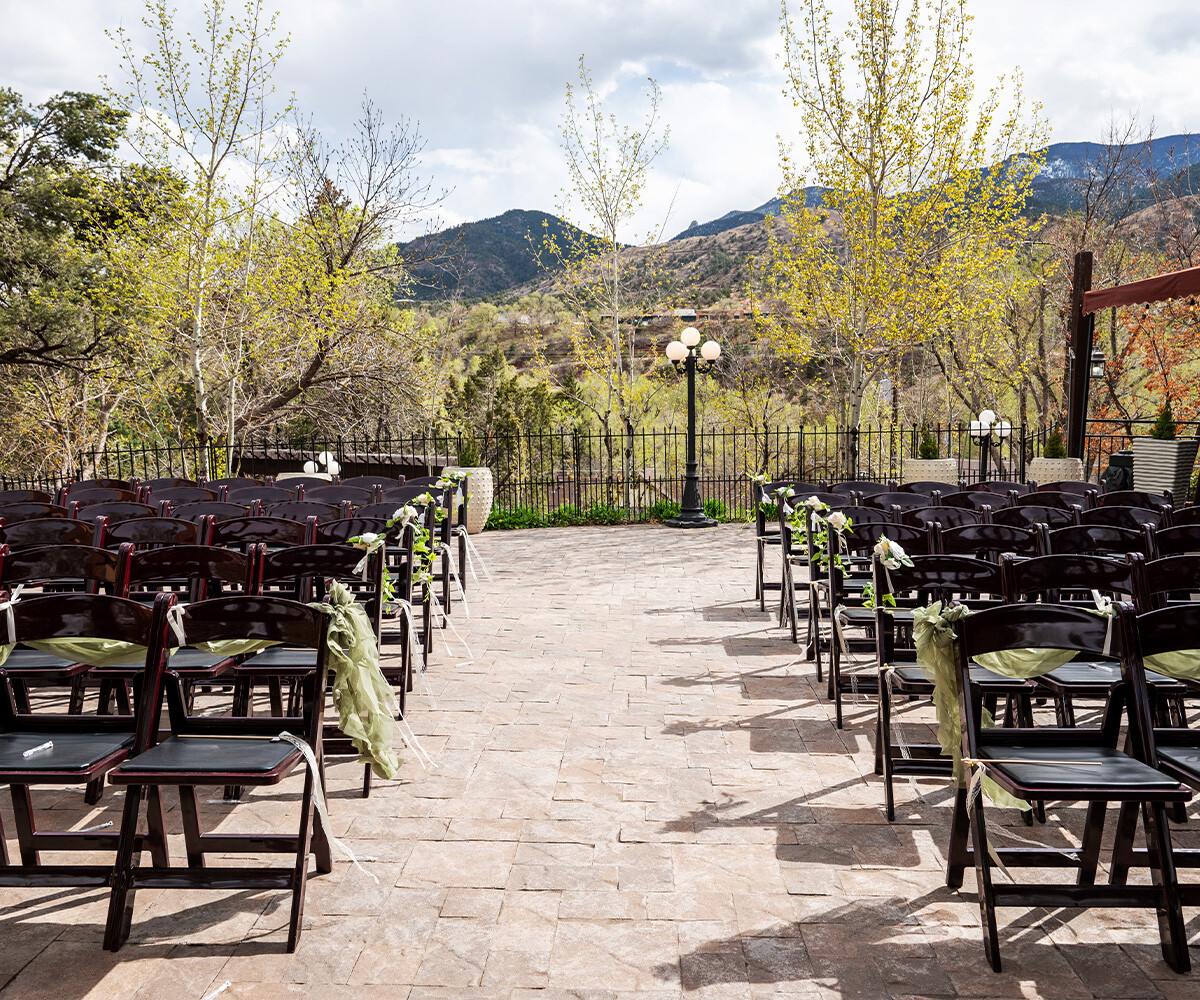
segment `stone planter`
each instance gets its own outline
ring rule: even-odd
[[[957,486],[959,482],[959,466],[957,458],[922,459],[918,458],[904,458],[901,483],[924,482],[943,482]]]
[[[1186,503],[1193,468],[1200,440],[1195,438],[1182,438],[1171,440],[1163,440],[1147,437],[1137,437],[1132,440],[1134,489],[1157,493],[1171,489],[1176,507]]]
[[[1042,484],[1065,481],[1081,482],[1084,478],[1084,468],[1082,458],[1050,458],[1040,457],[1031,459],[1026,468],[1026,479]]]
[[[467,534],[475,534],[483,531],[492,508],[494,497],[494,480],[490,469],[486,467],[445,466],[441,471],[441,476],[453,472],[467,473],[467,477],[463,485],[469,497],[467,508]],[[457,520],[457,508],[454,516]]]

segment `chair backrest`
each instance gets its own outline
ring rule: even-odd
[[[1124,555],[1129,552],[1138,552],[1147,557],[1154,555],[1152,536],[1144,530],[1107,525],[1079,524],[1048,530],[1043,533],[1043,543],[1046,547],[1045,554],[1065,554],[1074,553]]]
[[[259,592],[258,569],[261,553],[259,547],[252,547],[249,554],[226,548],[208,545],[180,545],[133,552],[118,583],[118,590],[133,599],[145,602],[152,600],[157,592],[169,592],[188,602],[201,601],[239,591],[245,595]]]
[[[1070,554],[1044,555],[1026,559],[1018,559],[1008,552],[1000,556],[1000,565],[1005,574],[1005,598],[1012,603],[1028,602],[1039,598],[1048,603],[1056,603],[1062,590],[1082,591],[1090,594],[1093,589],[1109,597],[1131,598],[1136,590],[1129,561],[1098,555]]]
[[[256,515],[260,508],[257,502],[249,506],[217,501],[201,501],[177,505],[171,504],[169,516],[184,520],[198,520],[199,518],[212,516],[217,522],[234,518]]]
[[[132,485],[130,481],[117,478],[102,478],[81,479],[68,484],[64,488],[71,493],[87,489],[109,489],[132,490]]]
[[[260,480],[244,476],[242,477],[227,477],[208,479],[203,479],[197,484],[202,487],[212,489],[218,486],[226,486],[232,488],[262,486],[263,484]]]
[[[252,486],[238,487],[230,486],[226,495],[227,502],[236,503],[246,503],[252,500],[257,500],[264,505],[277,502],[296,500],[302,498],[304,486],[297,486],[291,489],[272,486]]]
[[[233,546],[245,549],[248,545],[261,543],[274,547],[310,544],[315,534],[316,519],[311,517],[304,522],[275,517],[256,517],[244,516],[216,522],[212,532],[212,545]]]
[[[147,502],[158,503],[164,500],[170,501],[173,506],[187,503],[219,500],[218,490],[211,490],[196,486],[152,487],[144,486]],[[219,488],[222,493],[224,488]]]
[[[923,506],[901,512],[898,523],[921,527],[937,522],[946,527],[980,523],[982,517],[979,511],[962,507],[942,506]]]
[[[97,488],[84,489],[72,488],[66,495],[66,499],[85,507],[104,502],[139,502],[139,492],[127,489],[103,488]]]
[[[12,549],[58,544],[91,545],[95,536],[95,527],[91,523],[63,517],[37,518],[6,524],[0,528],[0,544],[6,544]]]
[[[438,481],[442,478],[440,475],[429,475],[425,476],[413,477],[405,479],[405,485],[422,486],[428,487],[436,485]]]
[[[281,518],[297,521],[306,521],[310,517],[314,517],[321,521],[343,518],[343,509],[337,505],[306,500],[286,500],[264,504],[261,516]]]
[[[1167,507],[1157,510],[1143,507],[1123,506],[1100,506],[1080,512],[1078,520],[1081,525],[1107,525],[1140,530],[1142,525],[1150,525],[1155,528],[1170,523],[1171,508]]]
[[[363,569],[358,568],[367,553],[351,545],[341,544],[308,544],[265,553],[259,568],[263,594],[296,595],[290,598],[306,602],[323,599],[333,581],[339,581],[354,593],[370,617],[377,640],[380,634],[382,618],[382,560],[377,552],[369,556]]]
[[[107,518],[111,525],[134,518],[150,518],[158,516],[158,510],[151,505],[127,501],[101,501],[93,503],[80,504],[68,497],[68,509],[72,517],[93,522],[100,518]]]
[[[1187,506],[1173,508],[1171,522],[1173,526],[1200,524],[1200,506],[1194,503]]]
[[[338,520],[318,522],[316,533],[315,544],[343,544],[350,538],[367,533],[388,534],[387,519],[380,517],[363,517],[356,515]]]
[[[306,497],[310,488],[330,486],[334,481],[332,477],[315,475],[296,475],[283,478],[277,477],[273,485],[288,489],[293,489],[298,486],[304,486]]]
[[[1038,535],[1032,528],[988,523],[981,523],[946,527],[934,533],[934,546],[944,554],[967,555],[984,558],[998,563],[1000,553],[1010,552],[1019,556],[1030,557],[1038,554]]]
[[[177,683],[168,690],[172,734],[199,732],[276,735],[283,729],[303,738],[313,747],[320,738],[325,687],[329,666],[326,652],[330,618],[327,613],[307,605],[270,596],[246,596],[236,595],[197,602],[188,606],[182,619],[188,644],[236,639],[263,640],[316,651],[315,670],[301,678],[300,716],[235,718],[204,718],[190,715]],[[168,630],[167,645],[177,645],[178,638]]]
[[[50,503],[53,499],[52,495],[43,491],[31,489],[8,489],[0,491],[0,505],[11,503],[24,503],[31,502]]]
[[[862,497],[862,505],[887,510],[898,506],[902,511],[931,506],[931,499],[935,504],[937,498],[931,494],[917,493],[894,492],[892,493],[882,493]]]
[[[1005,496],[1012,491],[1020,495],[1032,492],[1029,484],[1015,481],[997,480],[990,480],[971,485],[974,491],[997,493]]]
[[[393,477],[364,475],[346,478],[339,481],[340,485],[349,486],[371,490],[378,487],[384,490],[404,486],[406,481],[404,476]]]
[[[150,479],[140,480],[138,485],[152,490],[172,488],[178,488],[195,487],[199,484],[194,480],[181,477],[160,477]]]
[[[847,495],[856,494],[863,496],[870,496],[878,493],[895,492],[898,485],[894,482],[883,483],[865,480],[851,480],[830,484],[827,489],[828,492],[843,494]]]
[[[1137,590],[1134,595],[1134,603],[1140,613],[1172,603],[1192,602],[1200,591],[1200,554],[1184,554],[1136,562],[1134,580]],[[1200,646],[1200,632],[1196,637],[1195,646]]]
[[[25,520],[55,517],[68,517],[69,513],[66,507],[50,503],[38,502],[0,503],[0,519],[4,524],[9,525]]]
[[[1090,505],[1090,495],[1084,495],[1043,490],[1039,490],[1017,496],[1012,505],[1019,507],[1030,506],[1046,507],[1071,512],[1075,507],[1084,508]]]
[[[194,521],[169,517],[139,518],[107,525],[103,537],[103,547],[114,548],[127,541],[139,549],[154,547],[181,545],[207,545],[211,534],[214,519],[210,516],[205,516]]]
[[[907,483],[900,483],[893,492],[899,493],[918,494],[928,497],[936,493],[956,492],[960,488],[958,484],[935,481],[915,481]]]
[[[1158,528],[1154,533],[1154,541],[1157,554],[1162,557],[1192,553],[1200,553],[1200,520],[1194,523],[1179,524]]]
[[[986,506],[993,510],[1011,506],[1013,500],[1009,494],[996,491],[992,492],[977,490],[973,490],[945,494],[941,496],[940,501],[941,505],[968,509],[978,511]]]
[[[853,523],[851,527],[841,532],[830,531],[831,549],[834,535],[839,539],[838,546],[840,552],[845,555],[864,557],[869,557],[881,536],[885,536],[890,540],[899,544],[910,554],[929,554],[929,532],[927,528],[920,528],[909,525],[890,523],[885,524],[873,523]]]
[[[358,505],[375,502],[382,498],[383,492],[381,488],[361,488],[340,483],[335,485],[326,484],[319,487],[305,488],[305,500],[336,504],[346,501]]]
[[[1099,494],[1102,488],[1096,484],[1084,481],[1074,481],[1067,480],[1037,484],[1040,491],[1078,494],[1082,496],[1090,493]]]
[[[991,514],[991,521],[996,524],[1024,527],[1035,527],[1043,524],[1053,528],[1061,527],[1075,523],[1076,509],[1070,511],[1039,505],[1018,505],[994,510]]]
[[[1173,497],[1169,490],[1160,495],[1139,490],[1122,490],[1108,493],[1098,494],[1095,499],[1096,505],[1101,507],[1116,506],[1131,506],[1148,508],[1156,510],[1173,506]]]
[[[117,582],[132,553],[132,545],[123,545],[116,551],[85,545],[49,545],[13,551],[0,546],[0,590],[12,590],[17,584],[50,586],[54,589],[95,594],[103,587],[111,595],[122,596],[117,589]]]

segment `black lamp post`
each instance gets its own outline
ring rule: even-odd
[[[679,528],[695,528],[716,526],[717,521],[705,516],[700,495],[696,443],[695,410],[695,379],[698,366],[706,367],[719,358],[721,352],[720,345],[714,340],[708,340],[696,351],[702,336],[695,327],[688,327],[681,332],[680,339],[668,344],[665,350],[666,357],[678,368],[682,365],[687,372],[688,395],[687,459],[684,481],[684,491],[679,515],[663,522],[668,526]]]
[[[985,409],[969,425],[969,436],[980,444],[979,482],[985,482],[987,478],[988,459],[990,447],[994,438],[1001,443],[1010,436],[1012,428],[1008,421],[999,419],[992,409]],[[1001,461],[998,456],[998,466]]]

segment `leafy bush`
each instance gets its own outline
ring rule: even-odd
[[[1051,432],[1047,438],[1043,453],[1043,457],[1050,459],[1059,459],[1066,458],[1067,455],[1061,432],[1057,428]]]
[[[627,519],[624,509],[616,506],[596,502],[588,505],[584,512],[587,524],[598,525],[616,525],[626,523]]]
[[[534,508],[526,506],[520,506],[512,508],[504,508],[494,507],[490,513],[484,530],[507,530],[523,528],[543,527],[548,526],[549,522],[544,514]]]
[[[1160,411],[1156,420],[1149,433],[1150,437],[1161,440],[1175,440],[1177,431],[1177,425],[1173,418],[1170,400],[1168,399]]]
[[[672,500],[659,500],[646,507],[645,514],[648,521],[661,522],[676,516],[680,513],[680,504]]]
[[[917,458],[925,460],[938,459],[940,456],[940,447],[936,438],[930,430],[927,425],[922,425],[920,438],[917,450]]]
[[[549,513],[548,521],[551,526],[576,526],[586,524],[587,520],[585,512],[575,504],[569,503],[564,503]]]
[[[723,522],[730,521],[729,513],[725,503],[719,499],[711,498],[703,501],[703,509],[705,514],[710,518]]]

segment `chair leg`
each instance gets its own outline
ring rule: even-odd
[[[980,796],[970,814],[972,848],[976,872],[985,954],[993,971],[1001,972],[1001,964],[990,863],[987,846],[986,827],[982,797]]]
[[[115,952],[126,942],[130,931],[135,895],[134,877],[133,870],[137,862],[136,837],[141,798],[143,793],[143,786],[129,785],[127,789],[118,841],[118,847],[112,878],[109,906],[103,942],[103,948]]]
[[[877,714],[876,752],[875,773],[883,773],[885,798],[885,811],[888,822],[893,822],[895,818],[893,759],[893,746],[891,742],[890,685],[886,672],[881,670],[879,681],[879,694]]]
[[[1133,802],[1123,802],[1120,807],[1110,868],[1109,883],[1113,885],[1127,885],[1128,873],[1133,860],[1134,839],[1137,827],[1138,805]]]
[[[1152,879],[1162,888],[1162,898],[1158,910],[1161,950],[1164,958],[1174,971],[1181,974],[1190,971],[1191,965],[1174,860],[1164,802],[1143,803],[1142,808],[1146,839],[1149,848]]]
[[[373,773],[369,764],[364,765],[364,775],[362,797],[367,799],[370,795]]]
[[[956,788],[947,858],[946,884],[949,889],[960,889],[963,883],[966,866],[971,863],[968,848],[970,833],[967,805],[967,790],[964,786]]]
[[[181,816],[185,840],[188,868],[206,868],[200,828],[198,802],[195,786],[182,786],[178,788],[181,808]]]
[[[755,596],[759,603],[760,611],[765,612],[764,562],[764,546],[761,541],[756,540],[756,547]]]
[[[1077,885],[1088,886],[1094,885],[1099,862],[1107,805],[1105,801],[1095,801],[1088,804],[1084,830],[1080,852],[1080,865],[1077,875]]]
[[[14,815],[14,819],[22,865],[35,866],[40,865],[40,854],[34,846],[34,838],[36,830],[34,815],[29,786],[15,784],[10,786]]]
[[[85,803],[91,805],[99,803],[103,796],[104,782],[103,776],[87,783],[85,790]]]
[[[314,782],[320,778],[310,769],[306,769],[296,856],[292,879],[292,898],[287,949],[290,954],[296,950],[302,929],[304,899],[308,873],[308,859],[312,837],[312,829],[315,811],[313,807],[313,794]]]
[[[86,681],[83,675],[75,677],[72,681],[68,709],[68,714],[75,715],[81,715],[83,711],[86,694]]]

